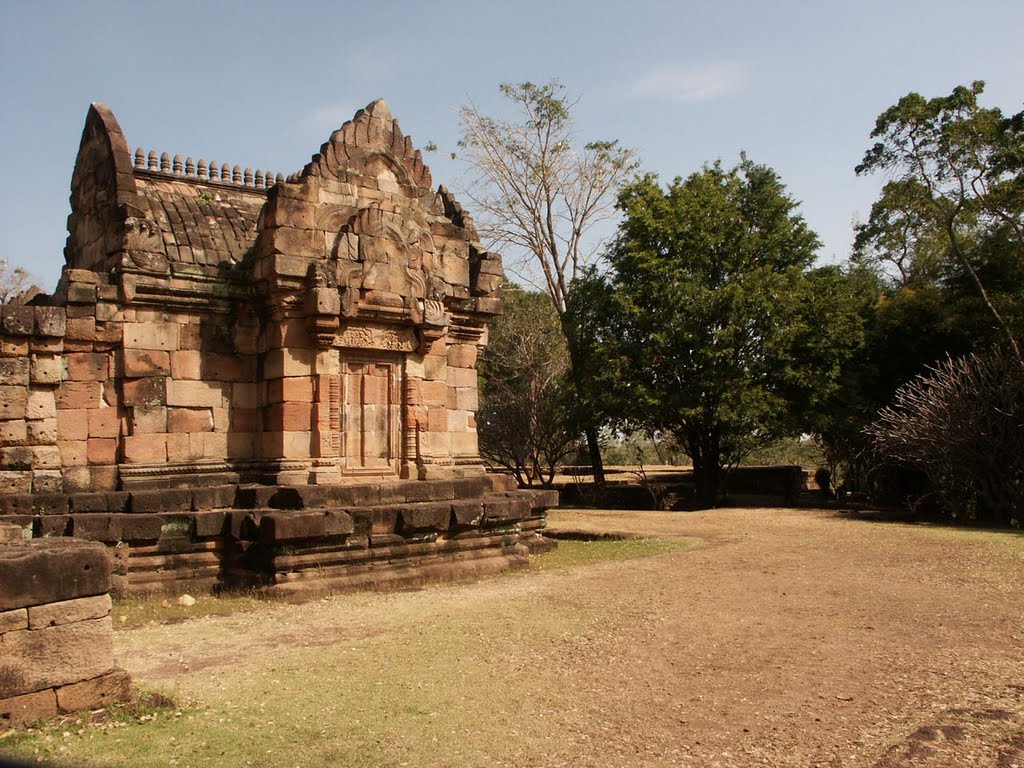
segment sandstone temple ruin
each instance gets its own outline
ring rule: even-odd
[[[105,542],[114,556],[116,584],[131,591],[240,585],[292,590],[313,584],[366,585],[407,582],[513,567],[546,541],[539,535],[551,493],[518,491],[505,477],[486,473],[476,449],[477,359],[486,342],[488,321],[500,311],[501,258],[480,245],[471,219],[445,187],[433,188],[429,171],[382,101],[375,101],[333,134],[302,170],[288,176],[130,149],[112,112],[99,103],[89,109],[73,176],[65,268],[55,292],[23,306],[3,306],[0,316],[0,520],[21,526],[25,538],[68,536]]]

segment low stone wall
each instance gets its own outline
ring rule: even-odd
[[[21,724],[81,710],[98,708],[128,695],[131,682],[126,672],[114,666],[110,590],[111,563],[106,549],[102,544],[66,538],[21,540],[19,528],[5,526],[8,541],[0,542],[0,723]]]
[[[488,573],[525,566],[529,555],[552,545],[542,536],[547,508],[558,505],[557,492],[517,490],[513,479],[503,475],[481,475],[450,480],[381,482],[338,486],[221,486],[187,489],[139,490],[98,493],[0,495],[0,523],[16,526],[25,539],[71,537],[105,544],[113,560],[111,583],[114,592],[196,592],[228,586],[290,592],[307,589],[386,588]]]

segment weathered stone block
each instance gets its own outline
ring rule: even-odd
[[[35,470],[52,470],[61,468],[61,460],[59,450],[56,445],[44,445],[42,446],[33,446],[32,468]],[[33,490],[39,491],[38,487]]]
[[[74,683],[108,673],[114,668],[112,643],[113,635],[110,617],[106,617],[34,630],[20,630],[4,634],[0,640],[0,681],[7,677],[19,691],[34,691]],[[5,668],[10,671],[6,677],[3,673]],[[49,538],[46,542],[57,541]],[[6,691],[0,690],[1,697]]]
[[[131,691],[131,678],[124,670],[116,669],[110,673],[88,680],[61,687],[56,690],[57,706],[61,712],[66,713],[105,708],[111,703],[128,699]]]
[[[0,722],[4,722],[14,725],[23,725],[56,717],[58,712],[55,691],[50,689],[25,694],[7,697],[0,697]],[[4,671],[4,665],[0,660],[0,676]],[[0,688],[6,687],[1,681]],[[15,681],[21,680],[16,677]]]
[[[63,440],[86,440],[89,434],[88,409],[66,409],[60,408],[57,413],[56,419],[58,439]]]
[[[167,461],[167,447],[166,434],[148,434],[128,436],[123,439],[125,461],[131,463],[155,463]]]
[[[211,407],[220,407],[224,405],[225,397],[224,386],[220,383],[201,381],[185,381],[167,380],[167,387],[166,404],[170,406],[181,406],[194,408]]]
[[[457,387],[476,388],[477,384],[477,374],[475,370],[466,368],[454,368],[452,367],[447,369],[447,382],[450,387]]]
[[[66,330],[66,315],[63,307],[53,307],[39,306],[33,308],[37,333],[42,336],[57,337],[64,337]]]
[[[475,345],[467,344],[457,344],[449,347],[447,362],[449,366],[456,368],[475,368],[479,351]]]
[[[122,402],[127,406],[152,406],[165,405],[167,401],[167,392],[170,382],[162,377],[147,377],[134,380],[125,380],[122,384]]]
[[[452,456],[468,457],[476,456],[478,452],[478,437],[476,431],[468,431],[464,432],[452,432],[450,435]]]
[[[158,405],[156,406],[135,406],[132,410],[131,422],[132,424],[131,433],[136,434],[162,433],[167,431],[167,410],[165,406]]]
[[[83,466],[88,464],[88,443],[86,438],[82,440],[58,440],[57,444],[61,459],[61,463],[63,467]]]
[[[116,408],[101,408],[88,411],[88,418],[89,436],[92,438],[116,438],[120,432],[120,420]]]
[[[219,509],[229,507],[234,504],[235,494],[235,486],[226,485],[201,488],[195,488],[191,490],[192,502],[192,509],[197,511]]]
[[[38,445],[55,445],[58,433],[57,426],[57,417],[30,421],[26,423],[27,431],[27,438],[31,444]],[[0,431],[2,431],[2,426],[3,422],[0,422]]]
[[[109,594],[99,595],[60,601],[27,607],[29,629],[39,629],[104,617],[110,615],[111,605],[111,599]]]
[[[32,513],[39,515],[60,515],[67,514],[69,507],[68,497],[62,494],[34,493],[31,498],[32,504]]]
[[[26,410],[26,419],[49,419],[56,418],[56,405],[55,396],[53,390],[48,389],[46,390],[29,390],[28,399]]]
[[[127,349],[123,351],[122,364],[123,376],[127,378],[137,378],[170,375],[171,371],[170,353],[162,350]]]
[[[422,532],[448,530],[451,516],[451,504],[444,502],[429,503],[410,505],[401,507],[399,511],[399,531],[405,535]]]
[[[0,610],[7,610],[63,600],[102,594],[109,591],[110,564],[106,549],[103,545],[67,539],[35,539],[7,544],[0,548]]]
[[[32,487],[34,492],[43,493],[60,493],[64,490],[62,472],[57,469],[34,469],[32,473]]]
[[[193,408],[173,407],[167,409],[167,431],[173,433],[207,432],[213,430],[213,420],[210,408]]]
[[[9,471],[5,470],[0,472],[0,496],[7,494],[24,494],[31,492],[32,480],[32,476],[30,471]]]
[[[28,628],[28,608],[20,608],[6,611],[0,611],[0,634],[16,630]]]
[[[32,306],[3,305],[0,309],[0,328],[6,333],[13,336],[28,336],[32,334],[34,325],[34,315]]]
[[[64,356],[67,367],[67,379],[74,381],[107,381],[109,373],[109,358],[107,354],[83,353],[70,353]]]
[[[319,510],[307,512],[290,511],[286,512],[274,512],[264,515],[259,522],[259,532],[260,540],[268,544],[301,539],[312,539],[350,534],[354,529],[352,519],[346,512],[339,510]]]
[[[204,451],[201,433],[169,433],[167,437],[167,458],[170,463],[191,463],[204,458]]]
[[[268,382],[267,388],[268,392],[267,399],[269,403],[288,402],[312,402],[313,396],[312,379],[306,376],[273,379]]]
[[[73,466],[71,467],[65,467],[61,470],[63,486],[64,490],[69,493],[73,492],[94,490],[93,472],[93,468],[86,466]]]
[[[273,379],[285,377],[310,376],[313,372],[316,355],[314,351],[309,349],[277,349],[269,351],[265,356],[264,365],[264,376],[268,379]]]
[[[122,329],[124,349],[140,349],[173,351],[179,349],[179,324],[171,322],[125,322]]]
[[[31,379],[34,384],[59,384],[64,378],[64,366],[62,358],[56,355],[48,355],[38,354],[31,357]]]
[[[41,538],[55,536],[67,536],[70,528],[71,519],[69,515],[49,515],[36,517],[33,523],[33,529],[32,533],[35,538]]]
[[[0,419],[6,420],[17,419],[25,419],[28,405],[28,390],[22,386],[0,385]]]
[[[62,411],[76,409],[99,408],[102,400],[103,391],[101,382],[83,381],[67,381],[62,383],[56,392],[56,407]]]
[[[453,524],[459,526],[469,526],[474,527],[478,526],[483,522],[484,514],[483,503],[479,501],[467,501],[453,501],[451,505]]]
[[[304,402],[284,402],[271,404],[265,410],[265,420],[266,428],[270,431],[285,431],[289,432],[310,431],[312,426],[312,404]]]
[[[98,438],[90,437],[87,442],[87,455],[89,464],[115,464],[117,459],[118,440],[113,438]]]
[[[199,435],[201,442],[201,454],[204,458],[211,459],[225,458],[228,454],[228,435],[223,432],[208,433],[210,432]]]
[[[33,451],[31,446],[7,446],[0,449],[0,467],[6,470],[31,470],[33,463]]]
[[[29,379],[29,361],[25,358],[0,358],[0,386],[27,386]]]
[[[0,421],[0,446],[10,446],[25,445],[29,440],[28,435],[27,422],[23,419],[18,420]],[[43,422],[33,422],[34,424]]]
[[[171,375],[174,380],[199,380],[203,378],[202,369],[202,353],[198,350],[181,350],[170,353]]]
[[[150,513],[180,511],[190,511],[192,507],[192,491],[185,489],[162,489],[160,490],[140,490],[131,492],[131,508],[133,513]]]
[[[71,341],[92,342],[96,340],[96,323],[94,317],[71,318],[69,317],[66,321],[65,346]]]

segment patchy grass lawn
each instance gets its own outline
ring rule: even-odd
[[[186,622],[150,624],[178,618],[178,606],[118,604],[127,617],[115,640],[118,656],[142,688],[173,698],[175,708],[121,708],[99,723],[68,721],[0,739],[0,753],[85,766],[665,766],[850,766],[854,768],[1024,765],[1024,538],[1010,534],[856,521],[834,513],[744,509],[689,513],[554,511],[551,527],[603,533],[634,530],[642,539],[561,542],[559,551],[538,557],[530,572],[400,593],[331,595],[300,605],[240,596],[226,616],[199,600]]]

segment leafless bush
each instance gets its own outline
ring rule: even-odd
[[[1024,371],[1016,357],[997,348],[983,354],[973,353],[960,358],[949,358],[897,390],[893,405],[882,410],[867,430],[882,455],[919,467],[927,474],[943,507],[954,516],[999,524],[1019,523],[1024,515]]]

